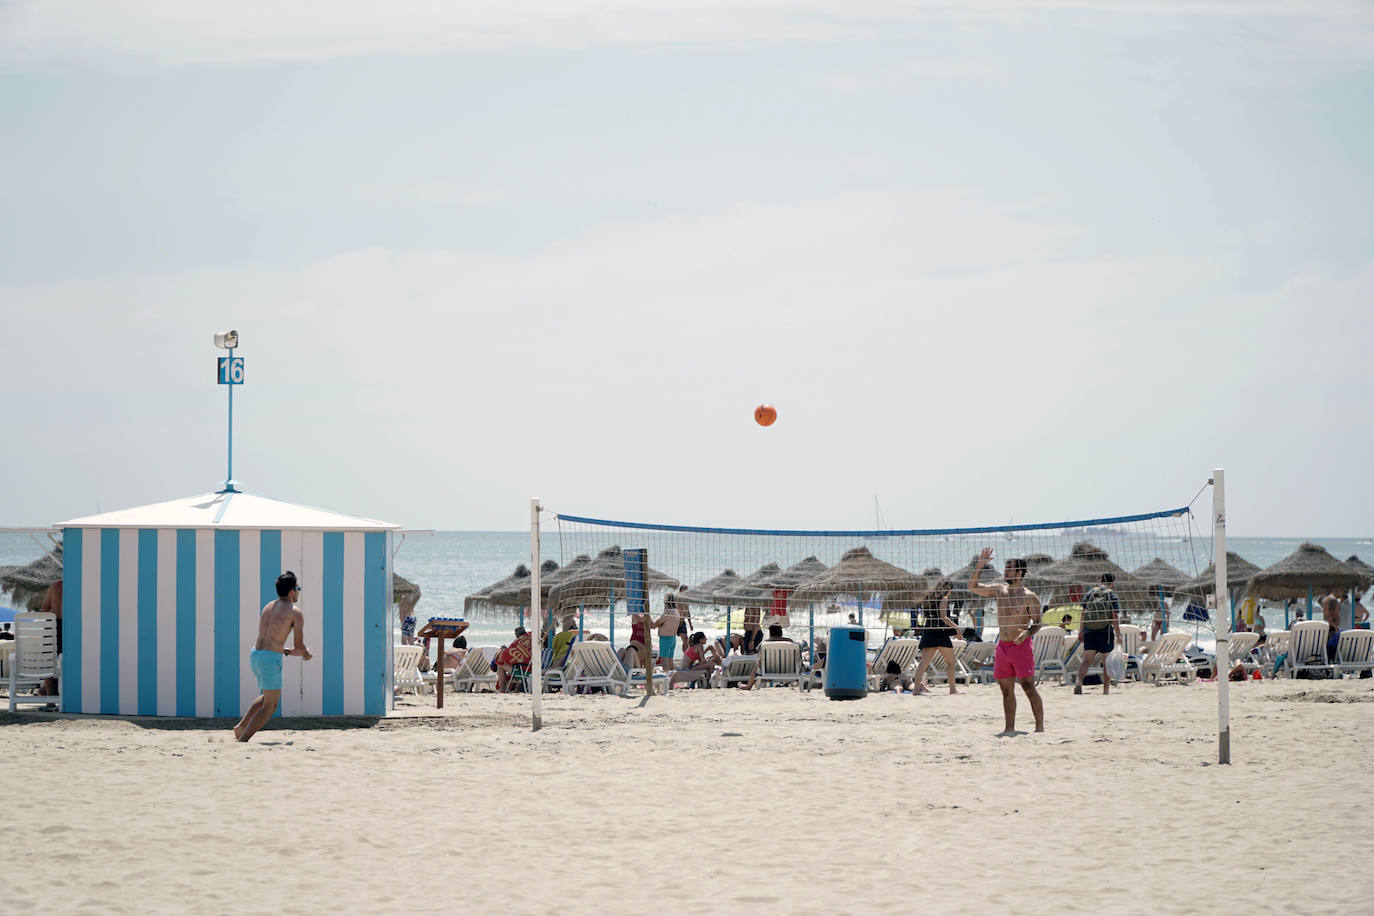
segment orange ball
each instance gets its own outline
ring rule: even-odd
[[[756,407],[754,414],[755,419],[758,424],[765,427],[770,426],[774,423],[777,417],[777,411],[772,405],[765,403]]]

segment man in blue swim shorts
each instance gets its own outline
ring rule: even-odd
[[[308,660],[313,656],[305,646],[303,634],[303,616],[295,602],[299,599],[300,587],[293,572],[285,571],[276,581],[276,590],[279,598],[265,606],[260,617],[259,633],[254,647],[249,654],[250,669],[262,694],[250,706],[233,730],[238,741],[247,742],[272,716],[278,704],[282,687],[282,660],[285,654],[293,654]],[[294,645],[290,650],[284,647],[287,636],[294,634]]]

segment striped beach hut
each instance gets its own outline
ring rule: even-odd
[[[288,716],[382,715],[392,707],[391,542],[396,525],[291,504],[242,492],[220,492],[64,521],[63,707],[66,712],[183,717],[239,717],[258,693],[248,662],[263,605],[276,598],[275,580],[283,570],[294,570],[300,582],[306,644],[315,655],[309,662],[293,656],[285,659],[280,714]]]

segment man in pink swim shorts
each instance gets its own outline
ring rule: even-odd
[[[1013,558],[1006,561],[1004,572],[1005,583],[980,585],[978,581],[984,567],[992,555],[992,548],[984,548],[971,574],[968,588],[973,594],[996,599],[998,606],[998,621],[999,635],[994,658],[994,676],[1001,690],[1006,728],[998,736],[1013,736],[1020,734],[1015,729],[1016,702],[1015,685],[1020,684],[1032,708],[1037,732],[1044,732],[1043,703],[1034,683],[1034,661],[1032,636],[1040,627],[1041,608],[1038,597],[1021,583],[1027,567],[1025,559]]]

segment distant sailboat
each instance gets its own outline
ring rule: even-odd
[[[875,517],[875,530],[880,532],[886,530],[879,503],[878,497],[875,493],[874,501]],[[870,535],[864,539],[884,539],[890,536],[886,533],[882,534]]]

